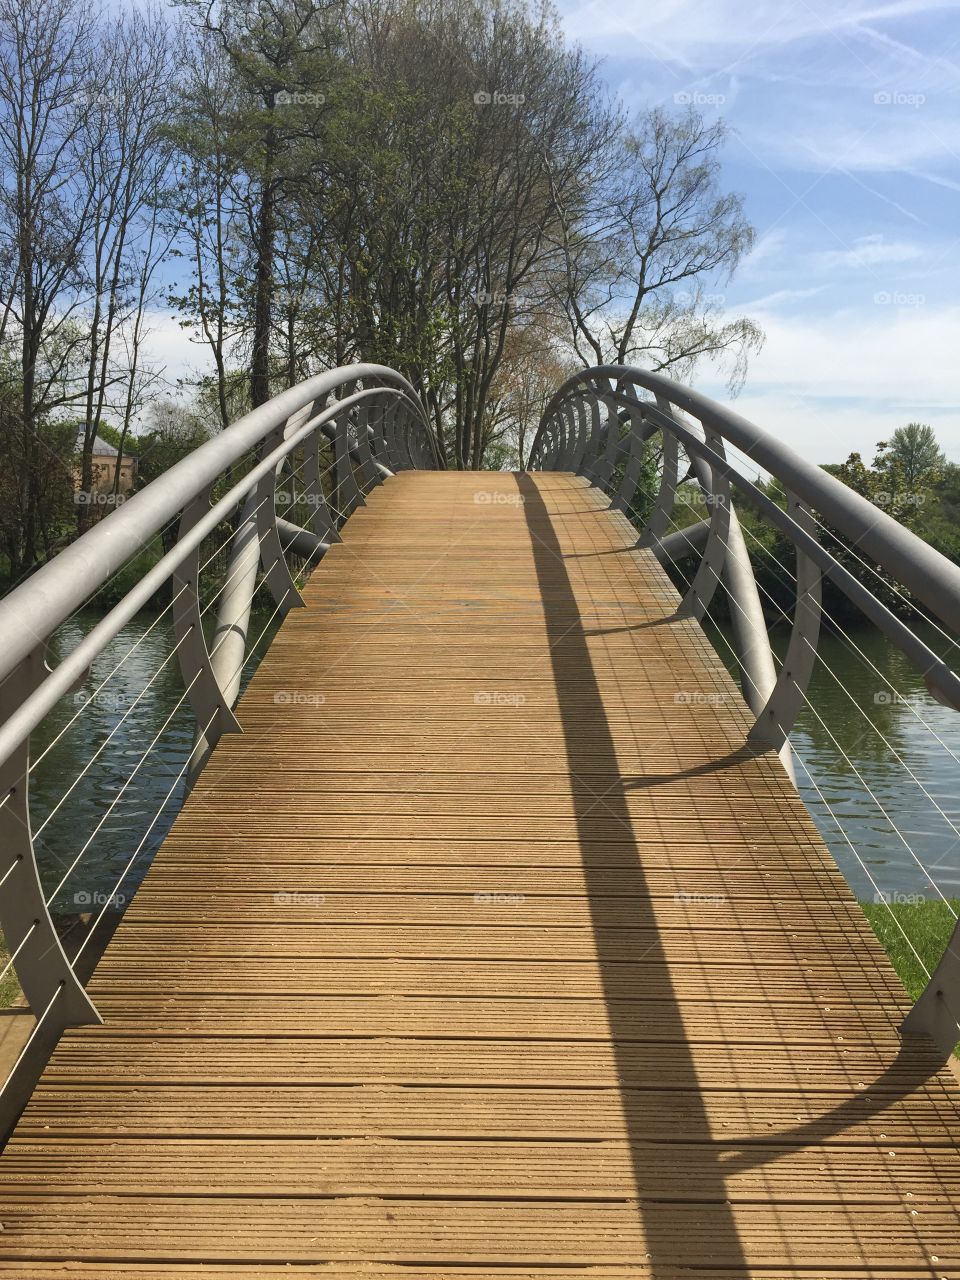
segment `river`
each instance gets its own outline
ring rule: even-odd
[[[793,738],[800,791],[847,880],[861,898],[936,896],[931,880],[946,894],[960,895],[960,822],[960,714],[934,703],[911,665],[877,631],[866,629],[853,633],[849,641],[825,635],[809,698],[815,709],[802,713]],[[61,704],[35,735],[31,801],[39,863],[48,894],[64,879],[55,904],[58,912],[93,911],[113,894],[117,907],[128,901],[174,817],[182,797],[182,772],[193,735],[192,717],[184,705],[168,617],[145,615],[129,625],[98,659],[84,688]],[[60,629],[56,646],[67,652],[99,617],[82,612]],[[276,627],[268,626],[258,648],[265,649]],[[897,688],[900,698],[891,696],[878,670]],[[82,849],[84,854],[75,872],[63,879]],[[269,615],[251,627],[257,635]]]

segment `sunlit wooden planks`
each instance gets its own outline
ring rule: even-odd
[[[68,1272],[110,1277],[267,1276],[542,1277],[839,1277],[960,1275],[956,1087],[923,1044],[900,1045],[904,993],[775,757],[752,759],[740,750],[749,719],[735,688],[696,624],[668,621],[677,599],[658,566],[592,490],[575,477],[405,473],[374,493],[306,588],[307,609],[290,614],[238,709],[245,735],[222,740],[90,983],[107,1025],[66,1035],[0,1163],[0,1272],[37,1280]]]

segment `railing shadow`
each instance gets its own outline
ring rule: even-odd
[[[529,475],[518,476],[548,628],[556,630],[550,645],[557,699],[571,773],[576,777],[603,773],[611,781],[599,806],[595,795],[574,793],[574,806],[601,979],[603,985],[642,1222],[652,1275],[671,1273],[689,1266],[694,1275],[704,1256],[704,1241],[695,1239],[695,1224],[688,1208],[666,1202],[675,1199],[674,1145],[644,1133],[625,1091],[663,1086],[662,1074],[648,1067],[649,1079],[638,1078],[638,1065],[630,1045],[644,1038],[637,1010],[649,1006],[649,994],[638,975],[635,990],[624,994],[622,973],[605,952],[604,936],[623,919],[617,900],[605,896],[603,844],[612,817],[620,823],[623,844],[634,849],[637,896],[648,893],[639,850],[634,839],[625,785],[590,656],[588,634],[578,616],[578,603],[550,517],[537,487]],[[698,1201],[711,1203],[709,1252],[731,1271],[746,1267],[746,1261],[725,1188],[724,1174],[699,1092],[693,1092],[682,1139],[703,1144],[704,1160],[698,1181]],[[672,1043],[680,1075],[695,1080],[695,1068],[681,1011],[674,995],[657,1002],[656,1024],[649,1039]],[[658,939],[644,957],[649,965],[660,961],[670,991],[667,960]],[[587,713],[592,733],[584,735],[585,701],[592,703]],[[570,668],[578,670],[576,690],[569,685]],[[649,1191],[662,1184],[665,1189],[662,1202]],[[685,1257],[685,1239],[690,1241],[691,1253]]]

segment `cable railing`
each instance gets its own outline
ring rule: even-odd
[[[299,586],[340,535],[339,530],[372,489],[403,469],[437,469],[443,465],[431,426],[413,386],[383,365],[360,364],[319,374],[249,413],[132,496],[0,601],[0,922],[9,955],[0,979],[13,969],[35,1023],[0,1092],[0,1126],[9,1129],[64,1028],[102,1021],[86,990],[78,962],[92,949],[108,913],[153,847],[154,834],[195,781],[219,738],[241,729],[233,710],[246,673],[288,611],[303,604]],[[193,723],[193,745],[163,779],[163,797],[124,850],[118,876],[102,895],[76,950],[63,939],[52,912],[57,896],[78,873],[128,795],[154,767],[157,745],[175,721],[188,713]],[[102,801],[93,830],[76,836],[51,892],[45,889],[37,855],[47,829],[127,730],[158,680],[165,680],[176,663],[182,690],[128,761],[114,791]],[[169,649],[101,741],[84,741],[84,721],[149,637],[170,635]],[[28,789],[41,761],[48,768],[68,734],[90,748],[75,775],[64,778],[58,797],[39,822],[32,822]],[[157,538],[165,549],[68,649],[52,661],[64,623],[76,624],[85,609]],[[83,698],[79,694],[96,662],[146,609],[151,621]],[[78,699],[50,740],[31,753],[31,738],[70,694]],[[254,602],[265,595],[270,603],[256,615]]]
[[[829,782],[790,743],[799,716],[813,721],[848,767],[933,897],[956,923],[954,904],[935,879],[936,868],[883,800],[821,714],[808,692],[815,669],[826,673],[849,700],[960,849],[960,823],[856,700],[822,654],[821,631],[840,637],[845,649],[888,686],[891,698],[900,696],[865,653],[851,630],[824,609],[824,578],[915,667],[935,702],[960,710],[960,677],[930,644],[943,645],[954,656],[960,627],[960,569],[885,512],[735,412],[661,375],[623,366],[601,366],[576,375],[562,385],[547,405],[531,450],[528,468],[576,472],[608,495],[612,509],[626,513],[642,506],[637,542],[668,567],[682,594],[675,616],[708,625],[726,663],[738,676],[753,721],[743,746],[748,750],[778,752],[790,777],[804,789],[828,818],[927,982],[901,1030],[929,1035],[946,1059],[960,1040],[960,921],[936,963],[928,964],[870,865],[831,806]],[[778,584],[793,600],[791,613],[754,572],[752,556],[765,549],[748,524],[740,521],[732,494],[795,550],[793,567],[766,548]],[[694,525],[679,522],[677,509],[692,483],[709,514]],[[786,649],[779,658],[770,644],[766,615],[790,625]],[[912,701],[908,708],[937,749],[958,758]],[[751,474],[775,478],[783,490],[782,506]],[[725,586],[729,628],[715,614],[720,584]],[[654,488],[643,484],[653,450],[657,451]],[[838,533],[843,539],[844,563],[834,550]]]
[[[0,921],[9,954],[0,981],[13,970],[36,1022],[0,1094],[0,1123],[9,1128],[64,1027],[100,1022],[82,978],[117,902],[128,900],[168,824],[222,736],[240,729],[233,710],[244,681],[288,612],[302,604],[301,583],[340,536],[341,527],[374,487],[404,469],[443,466],[428,420],[411,385],[382,366],[359,365],[319,375],[240,419],[112,512],[0,602]],[[790,776],[819,804],[929,983],[903,1027],[931,1035],[946,1056],[960,1037],[960,924],[937,965],[929,963],[883,892],[880,877],[831,805],[829,778],[790,743],[800,717],[818,723],[936,899],[957,917],[928,854],[823,717],[809,688],[816,671],[832,679],[959,848],[960,817],[848,691],[822,650],[826,632],[899,698],[898,690],[822,603],[825,576],[917,668],[934,699],[960,709],[960,679],[931,645],[955,646],[960,623],[960,570],[864,499],[736,414],[659,375],[607,366],[571,378],[552,398],[535,439],[529,467],[576,472],[608,495],[613,510],[635,514],[643,497],[637,542],[668,566],[682,593],[675,616],[706,624],[740,683],[753,720],[744,746],[779,753]],[[79,939],[65,938],[55,919],[58,896],[81,876],[147,777],[151,783],[138,827],[125,826],[108,876]],[[86,827],[74,819],[50,886],[37,855],[112,754],[121,758]],[[93,707],[139,662],[137,683],[103,734],[88,732]],[[762,546],[749,521],[740,519],[734,493],[795,549],[793,562]],[[176,685],[137,741],[127,735],[156,690],[176,676]],[[32,824],[28,787],[53,769],[58,789]],[[958,758],[920,706],[908,702],[910,718],[954,764]],[[708,517],[689,526],[676,508],[695,485]],[[116,586],[145,545],[163,546],[125,590]],[[766,617],[789,625],[783,653],[771,648]],[[185,728],[188,736],[181,754],[157,759],[161,743]],[[774,574],[775,592],[753,573],[753,560],[762,550]],[[83,749],[74,769],[61,768],[59,753],[68,739]],[[761,471],[779,480],[782,502],[749,476]],[[717,615],[722,582],[729,608],[729,632]],[[134,640],[115,653],[134,619],[144,625]],[[139,659],[157,642],[164,650],[148,669]],[[101,604],[92,624],[88,607],[108,590],[115,604]],[[843,562],[831,548],[838,532],[847,539]],[[62,644],[65,625],[79,634]]]

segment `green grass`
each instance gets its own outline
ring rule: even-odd
[[[926,976],[902,933],[905,933],[928,971],[933,972],[952,934],[956,922],[946,903],[940,900],[923,900],[918,902],[894,903],[890,904],[861,901],[861,906],[874,931],[890,958],[910,996],[915,999],[926,985]],[[960,898],[948,900],[954,911],[960,914]],[[894,917],[902,929],[901,934]]]
[[[0,981],[0,1008],[8,1008],[17,998],[20,994],[20,988],[13,968],[11,968]],[[9,953],[2,935],[0,935],[0,969],[4,968],[9,958]]]

